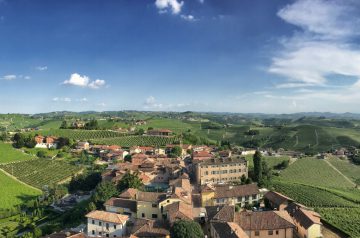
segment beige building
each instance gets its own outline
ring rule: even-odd
[[[239,156],[234,156],[227,158],[216,158],[208,159],[196,164],[196,179],[197,183],[201,185],[210,183],[212,184],[227,183],[232,182],[239,181],[244,174],[248,178],[248,168],[247,161],[243,158]]]
[[[235,213],[235,221],[245,232],[249,237],[256,238],[293,238],[294,235],[295,225],[292,219],[289,214],[285,211],[273,211],[255,212],[251,212],[243,211],[245,212]]]

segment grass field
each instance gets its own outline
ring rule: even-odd
[[[8,173],[14,176],[21,181],[34,187],[41,189],[47,185],[52,185],[60,182],[68,178],[82,169],[77,166],[71,165],[63,161],[46,159],[36,159],[32,160],[26,161],[9,164],[1,165],[0,168],[4,170]]]
[[[22,152],[12,147],[12,146],[13,145],[0,142],[0,164],[26,160],[32,159],[35,158]]]
[[[0,170],[1,197],[0,208],[10,208],[16,205],[22,204],[25,201],[35,197],[41,194],[41,192],[35,189],[25,185],[8,176]]]
[[[348,160],[347,159],[343,160],[340,159],[335,157],[330,157],[328,160],[331,164],[335,166],[335,167],[349,178],[355,181],[358,179],[360,179],[360,166],[352,163]]]
[[[108,138],[102,139],[92,140],[92,142],[98,144],[117,145],[125,147],[129,147],[138,145],[141,146],[147,146],[162,147],[168,145],[166,144],[171,144],[177,139],[173,137],[169,137],[147,136],[124,136],[122,137]]]
[[[354,186],[347,180],[332,168],[324,161],[319,159],[311,158],[302,158],[304,159],[299,159],[286,169],[281,172],[280,176],[281,180],[285,181],[311,185],[316,186],[331,188],[350,188]]]
[[[289,161],[289,157],[285,156],[276,157],[272,156],[263,156],[263,161],[266,161],[269,167],[274,168],[274,166],[278,165],[284,161]],[[248,162],[249,167],[252,168],[253,166],[253,155],[249,155],[245,156],[245,158]]]

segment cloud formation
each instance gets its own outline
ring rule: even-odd
[[[185,103],[169,104],[159,103],[154,96],[150,96],[145,100],[144,104],[144,108],[148,110],[168,110],[177,109],[189,106],[190,105]]]
[[[160,13],[164,13],[168,11],[169,9],[174,14],[179,14],[181,11],[184,4],[184,2],[183,1],[173,0],[156,0],[155,2],[155,6],[158,8]]]
[[[299,28],[301,30],[294,32],[292,36],[281,40],[282,49],[273,57],[269,72],[279,75],[288,80],[282,85],[278,85],[279,88],[322,86],[329,83],[329,76],[336,75],[355,77],[360,78],[360,50],[352,42],[353,38],[357,37],[360,31],[359,26],[360,19],[353,9],[357,6],[352,6],[353,2],[349,1],[332,0],[328,1],[322,0],[298,0],[291,4],[286,6],[278,12],[278,16],[286,22]]]
[[[45,71],[49,68],[46,66],[38,66],[37,65],[36,70],[41,71]]]
[[[17,76],[12,74],[10,75],[4,75],[2,78],[2,79],[10,81],[14,80],[18,77]]]
[[[52,100],[52,101],[57,102],[70,102],[73,100],[71,98],[65,97],[54,97]]]
[[[97,80],[91,81],[89,77],[85,75],[81,76],[81,75],[77,73],[72,73],[69,79],[64,81],[63,84],[77,86],[85,88],[97,89],[102,87],[106,84],[105,80],[95,79]]]
[[[182,15],[184,14],[180,15],[181,18],[187,21],[196,21],[195,17],[192,15]]]

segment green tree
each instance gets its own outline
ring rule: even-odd
[[[0,135],[0,140],[3,141],[7,141],[8,140],[8,136],[7,132],[2,132]]]
[[[39,150],[37,153],[37,157],[41,158],[45,158],[46,156],[46,152],[43,150]]]
[[[182,154],[182,148],[179,146],[174,146],[171,151],[170,156],[171,157],[180,157]]]
[[[172,238],[200,238],[204,237],[204,235],[200,225],[196,222],[192,221],[180,220],[181,221],[176,221],[172,227],[171,226],[170,233]]]
[[[64,120],[61,125],[60,128],[61,129],[67,129],[68,127],[67,121],[65,120]]]
[[[118,192],[114,183],[106,181],[104,181],[97,185],[97,186],[94,193],[93,200],[97,207],[102,207],[102,204],[109,199],[114,196],[118,194]]]
[[[36,238],[43,236],[42,235],[42,230],[40,228],[36,227],[33,229],[33,236]]]
[[[86,210],[88,211],[86,212],[90,212],[96,210],[96,206],[94,202],[90,202],[87,206]]]
[[[262,178],[262,156],[260,152],[261,151],[256,151],[253,157],[254,171],[254,179],[256,182],[260,182]]]
[[[125,156],[124,159],[125,162],[130,162],[131,164],[132,160],[132,156],[129,154]]]
[[[117,187],[119,191],[122,191],[129,188],[133,188],[138,189],[142,187],[143,185],[142,181],[141,180],[138,175],[138,173],[132,173],[127,172],[121,179],[118,184]]]

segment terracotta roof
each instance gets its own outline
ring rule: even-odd
[[[133,188],[130,188],[126,190],[119,195],[119,198],[131,199],[135,199],[136,195],[138,190]]]
[[[137,205],[136,201],[132,200],[119,198],[115,198],[113,197],[106,201],[104,205],[107,206],[112,206],[122,208],[126,208],[135,213],[137,212]]]
[[[214,198],[227,198],[234,197],[249,196],[257,194],[260,194],[258,186],[255,184],[248,184],[246,185],[237,185],[233,186],[229,185],[224,185],[214,186],[215,191],[215,195]]]
[[[206,165],[221,164],[234,164],[236,163],[247,164],[247,162],[245,158],[238,156],[232,156],[234,157],[220,158],[214,158],[208,159],[203,161],[202,164]],[[197,157],[196,155],[195,157]]]
[[[208,220],[211,221],[219,221],[232,222],[234,221],[235,211],[235,207],[233,206],[225,205],[223,206],[207,206],[205,207]]]
[[[173,198],[178,198],[182,200],[184,202],[188,204],[192,204],[192,196],[191,191],[188,191],[181,187],[175,187],[175,188],[172,195],[170,196]]]
[[[290,228],[294,228],[295,226],[289,214],[285,211],[272,211],[254,212],[250,212],[244,211],[246,212],[235,213],[235,222],[241,226],[245,231],[252,230],[270,230]]]
[[[165,209],[168,213],[167,212],[168,216],[167,218],[168,220],[171,224],[178,220],[192,220],[193,218],[193,210],[192,212],[193,207],[192,206],[182,202],[175,202],[165,207]]]
[[[149,237],[164,238],[170,234],[169,230],[167,229],[168,227],[162,222],[158,220],[136,219],[133,225],[129,227],[129,232],[132,236],[133,237]]]
[[[140,201],[151,202],[157,203],[166,198],[166,193],[147,192],[140,191],[137,192],[136,200]]]
[[[274,191],[268,191],[264,196],[264,197],[273,203],[278,206],[281,204],[285,204],[289,202],[289,201],[293,201],[292,199],[284,195]]]
[[[124,224],[129,218],[128,216],[104,211],[96,210],[87,214],[86,217],[98,220],[110,222],[120,224]]]
[[[242,229],[238,224],[231,222],[225,222],[217,221],[215,222],[211,222],[211,226],[215,229],[216,232],[219,236],[219,238],[248,238],[248,236]]]
[[[293,219],[303,227],[306,229],[307,229],[314,224],[321,224],[321,220],[320,222],[321,217],[320,214],[319,214],[314,211],[309,210],[304,207],[299,205],[295,203],[291,203],[286,209],[287,211]]]

